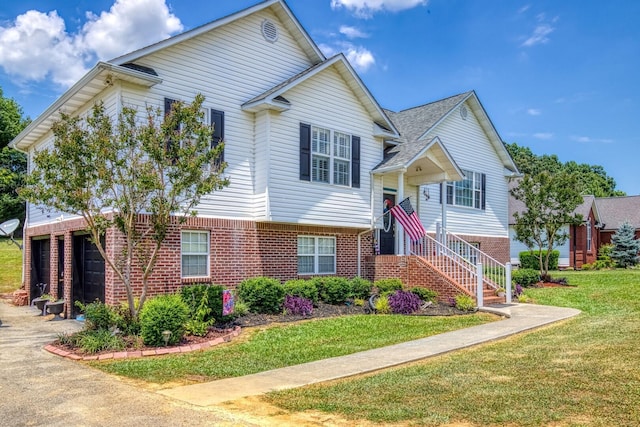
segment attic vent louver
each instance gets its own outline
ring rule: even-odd
[[[462,107],[461,105],[460,112],[461,118],[464,120],[466,120],[468,115],[468,111],[467,108],[463,105]]]
[[[266,19],[262,21],[261,28],[262,34],[265,39],[266,40],[272,43],[276,42],[278,39],[278,31],[277,27],[274,22]]]

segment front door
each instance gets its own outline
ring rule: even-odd
[[[383,195],[384,205],[383,211],[384,213],[382,223],[382,228],[380,231],[380,255],[391,255],[395,254],[395,232],[394,234],[395,223],[394,219],[389,211],[395,204],[395,195],[386,193]]]

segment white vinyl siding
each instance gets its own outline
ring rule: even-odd
[[[529,248],[523,243],[515,239],[515,231],[513,226],[509,226],[510,250],[510,260],[513,265],[519,265],[519,252],[529,251]],[[559,250],[559,256],[558,267],[568,267],[570,264],[570,240],[568,239],[563,245],[554,247],[554,250]],[[562,227],[563,232],[569,233],[569,226],[567,225]]]
[[[371,176],[369,171],[382,160],[382,142],[372,137],[372,119],[342,77],[333,67],[321,72],[283,94],[293,107],[285,113],[271,115],[271,139],[269,191],[269,211],[271,221],[292,223],[365,228],[369,227],[372,216],[370,197]],[[360,137],[360,187],[350,187],[347,181],[347,173],[352,183],[351,164],[345,171],[343,160],[337,156],[337,181],[343,180],[345,185],[328,185],[322,182],[300,180],[300,123],[309,123],[313,127],[331,130],[338,134],[338,143],[333,138],[329,140],[340,156],[347,160],[347,148],[344,141],[340,141],[340,134],[351,135],[351,151],[353,147],[354,134]],[[328,92],[332,93],[331,97],[325,96]],[[329,178],[336,180],[335,175]]]
[[[448,231],[459,234],[506,238],[508,234],[508,192],[505,168],[471,108],[467,105],[469,113],[465,121],[455,110],[423,138],[430,139],[437,135],[446,147],[448,152],[462,170],[486,174],[485,197],[485,209],[471,209],[467,207],[447,204],[446,209]],[[437,223],[442,221],[442,212],[440,184],[432,184],[427,186],[430,196],[427,202],[422,195],[425,188],[405,187],[405,194],[418,194],[421,202],[419,211],[421,220],[428,232],[435,232]],[[474,203],[478,193],[474,188]]]
[[[302,275],[311,274],[335,274],[336,270],[336,238],[330,237],[298,236],[298,274]]]
[[[181,277],[185,278],[194,277],[209,277],[209,232],[205,231],[181,231]]]

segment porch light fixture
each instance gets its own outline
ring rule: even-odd
[[[425,187],[423,191],[423,195],[425,199],[425,201],[428,201],[430,199],[430,195],[428,187]]]

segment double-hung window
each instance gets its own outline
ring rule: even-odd
[[[309,274],[335,274],[336,270],[336,241],[335,237],[298,236],[298,274],[302,275]]]
[[[307,124],[300,123],[300,180],[360,188],[360,137],[331,129]]]
[[[591,221],[589,218],[586,222],[586,243],[587,251],[591,253],[592,247],[592,236]]]
[[[486,175],[481,173],[467,170],[462,170],[465,176],[462,181],[450,182],[446,183],[446,190],[447,204],[458,206],[470,207],[477,209],[485,209],[486,185]]]
[[[312,181],[349,186],[351,183],[350,177],[351,165],[351,135],[323,128],[313,126],[311,131],[312,135]]]
[[[181,236],[181,277],[185,278],[194,277],[209,277],[209,231],[182,231]]]

